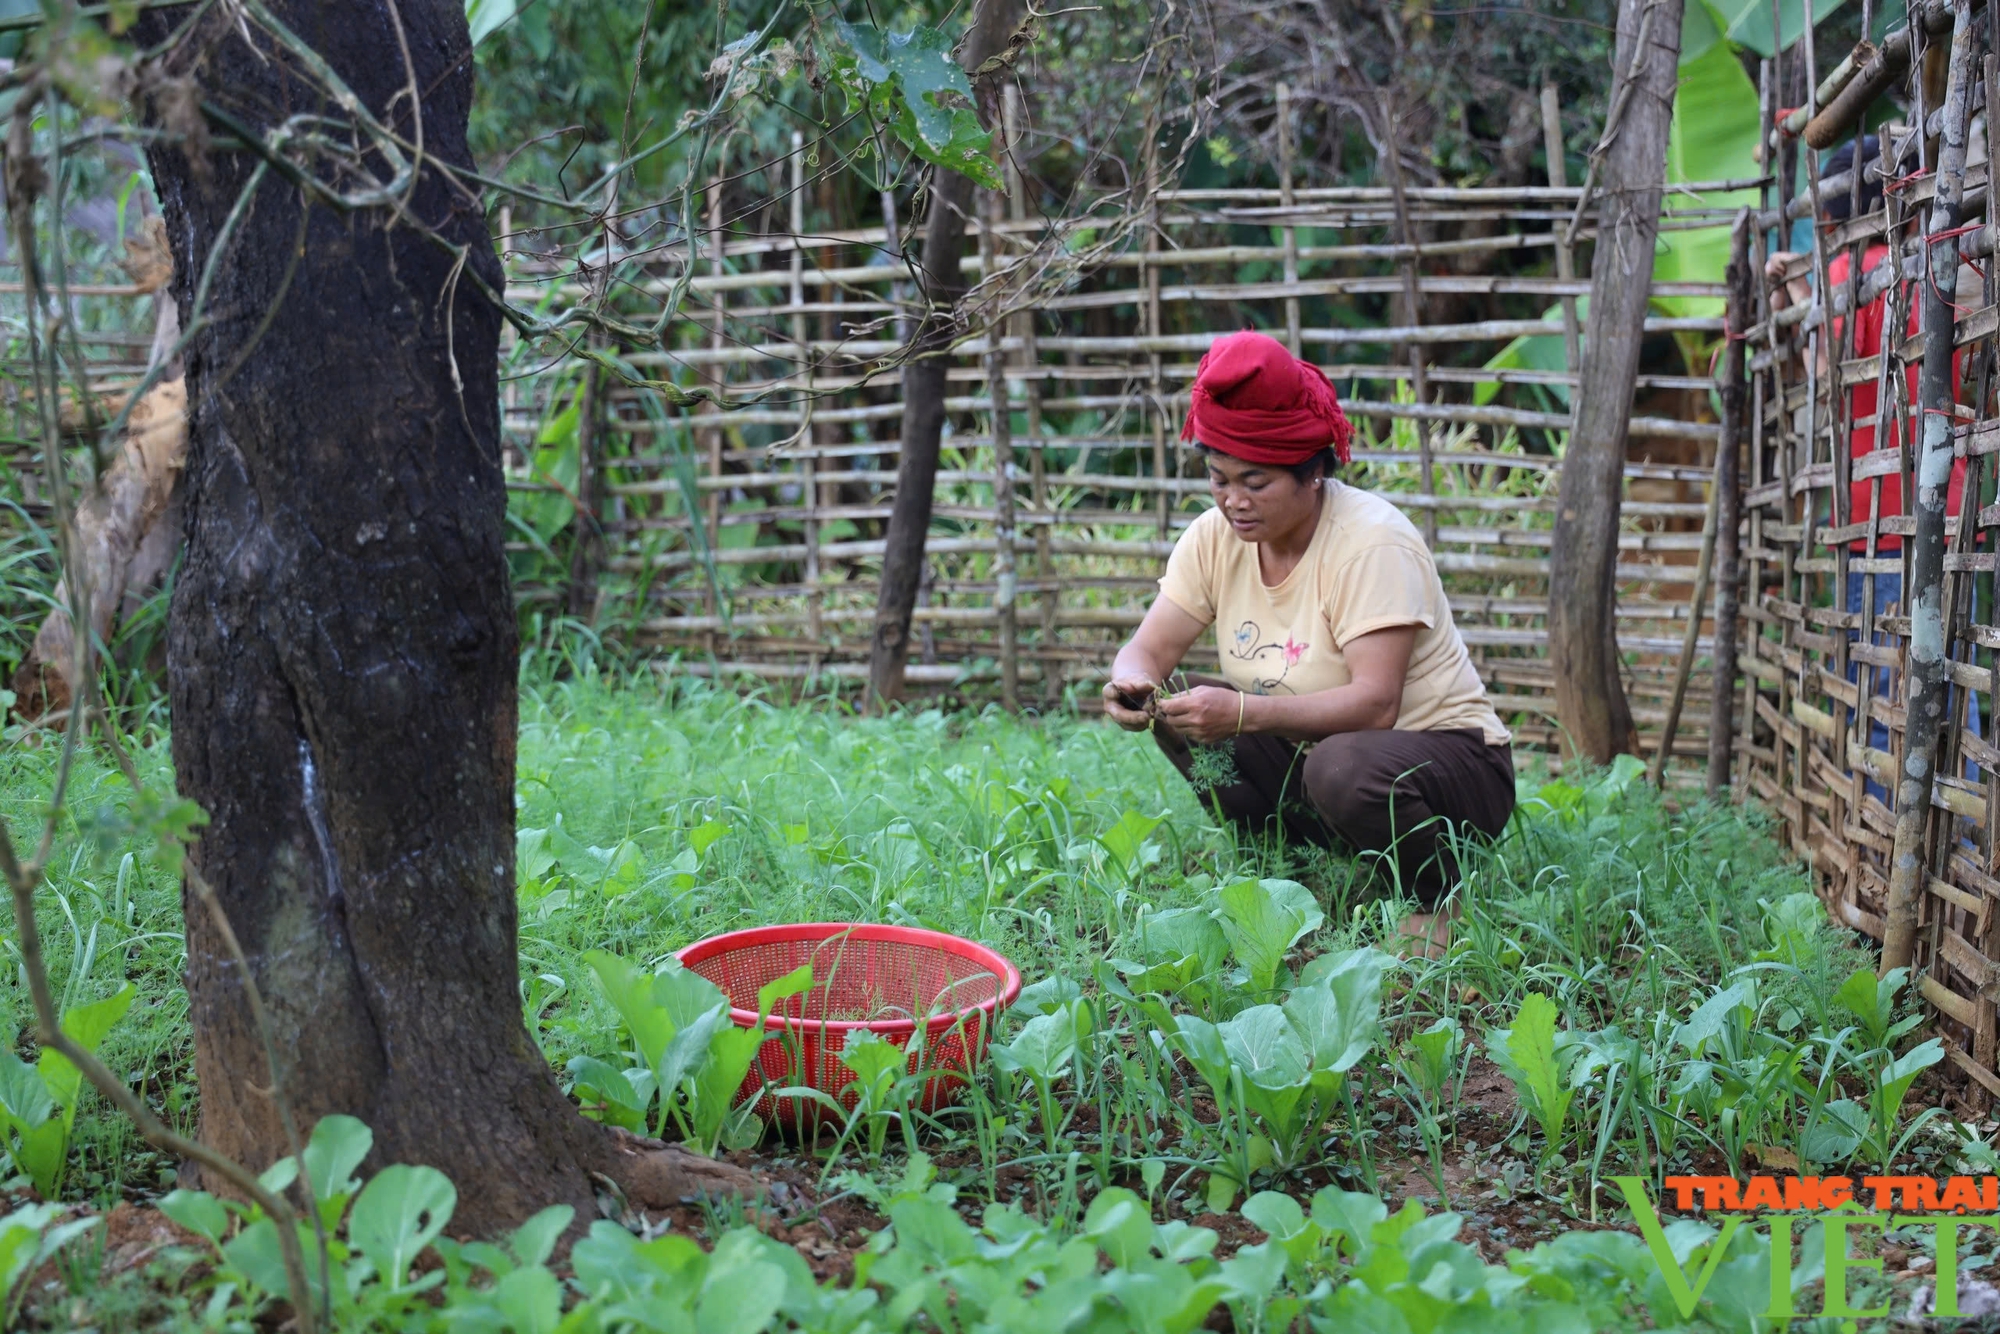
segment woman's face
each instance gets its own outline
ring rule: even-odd
[[[1251,542],[1265,542],[1289,533],[1314,519],[1319,483],[1317,478],[1301,484],[1288,469],[1246,462],[1212,450],[1206,456],[1208,478],[1214,500],[1240,539]]]

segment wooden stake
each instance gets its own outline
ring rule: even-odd
[[[1716,547],[1719,505],[1723,491],[1722,478],[1724,450],[1718,449],[1702,536],[1702,542],[1689,601],[1687,623],[1675,670],[1672,690],[1658,745],[1649,770],[1649,780],[1656,789],[1663,786],[1665,768],[1671,752],[1692,672],[1709,589],[1712,562]]]
[[[1147,258],[1141,274],[1146,293],[1145,317],[1147,337],[1156,339],[1161,336],[1160,277],[1155,257],[1159,252],[1158,213],[1159,180],[1156,128],[1149,120],[1145,164],[1145,175],[1148,203],[1144,250]],[[1163,480],[1168,476],[1167,453],[1167,410],[1161,354],[1156,350],[1148,353],[1150,391],[1148,405],[1152,438],[1153,475]],[[1159,536],[1164,540],[1170,532],[1170,500],[1163,490],[1155,503]]]
[[[1383,109],[1390,148],[1384,159],[1388,166],[1401,242],[1411,254],[1403,263],[1406,326],[1423,325],[1423,304],[1417,276],[1418,239],[1412,223],[1397,144],[1397,114],[1385,95]],[[1421,494],[1435,496],[1435,479],[1430,424],[1419,421],[1417,428]],[[1408,343],[1408,358],[1412,371],[1412,387],[1417,404],[1430,403],[1426,371],[1426,346],[1420,341]],[[1425,510],[1423,527],[1428,546],[1436,548],[1438,528],[1435,510]]]
[[[1021,343],[1020,364],[1029,372],[1024,378],[1026,425],[1030,442],[1031,502],[1033,514],[1040,518],[1048,513],[1047,475],[1043,448],[1039,447],[1043,432],[1043,382],[1039,373],[1036,312],[1024,311],[1014,316],[1015,332]],[[1019,83],[1009,82],[1004,88],[1003,111],[1008,150],[1009,218],[1018,224],[1027,218],[1027,182],[1019,159],[1025,131],[1025,109]],[[1056,618],[1059,600],[1053,576],[1050,523],[1034,523],[1036,550],[1034,576],[1040,588],[1037,598],[1040,612],[1041,630],[1039,646],[1045,653],[1056,645]],[[1044,658],[1043,691],[1045,699],[1052,699],[1060,683]]]
[[[793,131],[791,139],[789,222],[793,242],[790,258],[790,296],[795,312],[791,317],[791,329],[797,349],[798,368],[794,378],[799,387],[798,427],[793,446],[801,451],[802,499],[806,516],[803,522],[805,547],[804,578],[807,588],[808,636],[816,646],[822,639],[820,620],[823,607],[823,592],[821,588],[819,501],[813,445],[813,420],[815,389],[814,357],[807,331],[806,316],[796,310],[803,304],[804,229],[804,156],[802,131]],[[811,656],[811,665],[818,666],[818,654]]]
[[[722,225],[723,179],[719,176],[710,181],[707,193],[707,227],[711,248],[711,272],[719,279],[726,271]],[[726,326],[727,292],[719,286],[713,293],[713,326],[709,341],[711,351],[717,356],[708,374],[712,386],[721,391],[727,384],[727,365],[720,358],[727,348]],[[723,495],[719,488],[710,492],[706,500],[707,531],[705,541],[707,551],[712,554],[719,545]],[[724,429],[718,426],[707,432],[707,473],[718,480],[723,472]],[[705,580],[704,603],[710,615],[720,617],[722,611],[719,592],[711,578]],[[717,640],[712,632],[705,639],[706,651],[711,660],[716,655]]]
[[[1292,121],[1291,91],[1288,84],[1281,82],[1276,86],[1276,109],[1279,155],[1280,202],[1287,209],[1294,207],[1294,135]],[[1296,227],[1288,224],[1282,230],[1284,254],[1283,276],[1286,283],[1299,282],[1299,251]],[[1301,354],[1299,299],[1295,296],[1284,298],[1284,309],[1288,346],[1295,357]]]
[[[1015,609],[1016,572],[1014,546],[1016,529],[1013,493],[1013,454],[1011,436],[1011,404],[1000,337],[988,337],[985,363],[993,464],[992,472],[995,548],[992,568],[995,582],[993,605],[997,614],[1003,705],[1011,711],[1018,710],[1019,667]],[[980,247],[986,273],[992,273],[995,254],[995,227],[1001,212],[1001,201],[996,193],[984,190]]]
[[[1544,132],[1548,182],[1554,188],[1566,188],[1566,149],[1561,127],[1558,92],[1554,84],[1545,84],[1541,91],[1541,110]],[[1563,296],[1561,302],[1566,370],[1575,375],[1581,363],[1581,330],[1577,300],[1572,296]],[[1568,242],[1565,229],[1551,225],[1556,237],[1555,251],[1558,278],[1566,282],[1575,280],[1574,248]]]

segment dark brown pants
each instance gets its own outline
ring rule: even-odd
[[[1259,835],[1276,819],[1288,841],[1334,847],[1343,842],[1359,852],[1382,854],[1393,862],[1402,889],[1429,904],[1458,883],[1449,830],[1463,837],[1500,835],[1515,806],[1515,787],[1510,746],[1489,744],[1477,729],[1460,731],[1383,730],[1336,734],[1308,747],[1273,735],[1246,735],[1230,739],[1237,782],[1209,788],[1201,798],[1242,830]],[[1162,750],[1185,776],[1193,759],[1186,741],[1162,726],[1154,731]]]

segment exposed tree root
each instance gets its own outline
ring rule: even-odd
[[[636,1135],[623,1129],[609,1128],[608,1142],[593,1169],[617,1184],[632,1207],[663,1210],[693,1203],[702,1198],[732,1197],[762,1199],[771,1193],[771,1185],[743,1167],[696,1153],[682,1146]]]

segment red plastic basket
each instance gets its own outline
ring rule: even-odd
[[[918,1102],[927,1111],[954,1101],[970,1067],[983,1055],[997,1014],[1013,1002],[1023,985],[1018,971],[1005,957],[976,943],[944,933],[891,925],[812,923],[753,928],[712,937],[683,948],[676,956],[686,967],[718,985],[730,1000],[732,1020],[742,1028],[756,1025],[758,989],[810,962],[815,972],[811,990],[783,1001],[764,1023],[772,1038],[764,1043],[742,1090],[745,1097],[764,1087],[810,1087],[835,1097],[854,1077],[838,1058],[851,1031],[861,1028],[910,1051],[909,1070],[936,1072],[926,1082]],[[819,1110],[808,1099],[778,1099],[765,1094],[758,1111],[797,1124],[815,1124]],[[912,1045],[921,1022],[923,1041]]]

